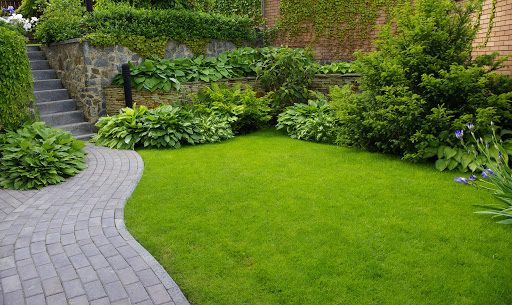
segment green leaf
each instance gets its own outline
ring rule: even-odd
[[[447,166],[447,162],[446,161],[442,159],[438,159],[435,163],[435,165],[436,169],[440,171],[444,171],[445,170]]]

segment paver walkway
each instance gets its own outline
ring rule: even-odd
[[[0,266],[1,292],[0,305],[31,304],[43,305],[116,304],[189,304],[176,284],[161,266],[125,229],[123,218],[124,205],[141,177],[143,169],[143,161],[135,151],[113,150],[88,144],[85,149],[88,153],[87,162],[89,167],[76,176],[59,185],[48,186],[38,191],[17,191],[0,189]]]

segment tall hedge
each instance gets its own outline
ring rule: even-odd
[[[33,81],[25,43],[25,38],[19,34],[6,28],[0,27],[0,125],[12,124],[18,125],[30,117],[30,111],[29,106],[33,100]]]

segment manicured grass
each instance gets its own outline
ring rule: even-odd
[[[495,224],[488,216],[472,214],[479,209],[471,205],[495,199],[483,191],[452,182],[455,173],[439,173],[430,165],[409,164],[396,157],[290,139],[283,134],[271,129],[220,143],[170,150],[139,150],[145,162],[144,176],[126,206],[125,219],[129,230],[166,268],[192,304],[416,304],[512,304],[512,227]]]

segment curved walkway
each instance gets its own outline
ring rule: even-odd
[[[85,149],[88,153],[87,162],[90,167],[59,185],[48,186],[38,191],[17,191],[0,189],[0,266],[1,292],[0,305],[31,304],[43,305],[118,304],[189,304],[176,284],[162,267],[125,229],[123,218],[124,206],[142,175],[143,161],[135,151],[113,150],[88,144]]]

